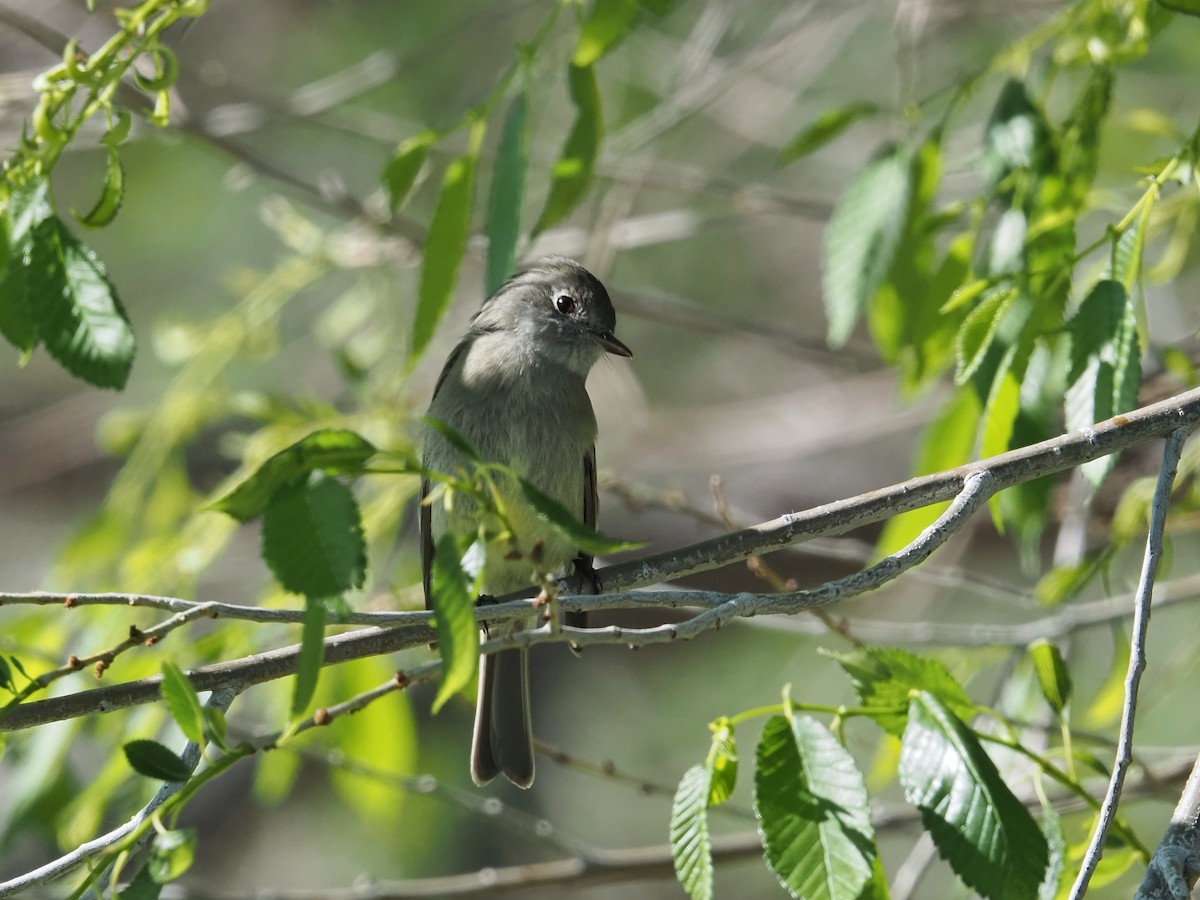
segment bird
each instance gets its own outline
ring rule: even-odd
[[[501,463],[593,529],[598,508],[595,449],[597,424],[585,383],[589,370],[606,354],[629,358],[633,352],[615,336],[615,311],[604,284],[578,262],[560,255],[540,258],[508,280],[485,301],[446,360],[426,415],[461,435],[485,461]],[[516,786],[529,789],[534,779],[528,648],[502,650],[481,659],[470,765],[472,780],[482,787],[501,773]],[[535,569],[564,575],[572,563],[591,573],[591,561],[568,536],[533,509],[515,479],[499,476],[496,484],[514,540],[473,544],[463,558],[464,569],[480,577],[483,598],[528,588],[535,584]],[[420,523],[423,579],[426,607],[432,609],[431,574],[435,544],[448,530],[467,540],[479,534],[479,507],[470,496],[458,494],[450,505],[429,497],[433,486],[426,476],[421,487]],[[426,428],[421,464],[425,470],[452,474],[469,462],[442,430]],[[530,626],[531,620],[515,620],[499,627],[512,631]]]

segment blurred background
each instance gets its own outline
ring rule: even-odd
[[[424,234],[445,163],[466,146],[462,134],[437,145],[407,207],[389,219],[378,176],[398,143],[427,127],[445,127],[486,95],[547,15],[547,2],[212,0],[209,13],[169,36],[182,64],[169,129],[139,123],[122,153],[128,194],[115,224],[85,237],[105,262],[139,336],[139,355],[124,393],[98,391],[73,380],[40,351],[22,367],[14,350],[0,349],[0,590],[155,590],[192,599],[297,604],[272,592],[254,526],[238,527],[195,509],[248,456],[297,427],[345,416],[381,446],[406,445],[448,351],[483,298],[483,237],[472,237],[452,309],[412,374],[405,359]],[[871,119],[795,165],[779,164],[780,148],[824,110],[861,100],[899,111],[946,90],[1061,7],[1050,2],[708,0],[645,21],[598,66],[607,132],[589,199],[566,221],[521,250],[575,255],[608,284],[632,358],[598,365],[589,384],[600,424],[601,530],[664,549],[897,482],[910,474],[917,437],[948,390],[905,394],[862,330],[836,354],[826,347],[819,264],[822,230],[843,187],[881,144],[915,127],[900,114]],[[807,618],[743,622],[682,647],[590,650],[578,660],[557,646],[535,654],[534,731],[546,745],[533,791],[471,787],[466,768],[472,704],[464,698],[432,718],[430,686],[387,698],[292,751],[267,754],[219,780],[189,807],[183,822],[201,829],[197,865],[179,884],[194,895],[272,888],[330,889],[363,880],[422,879],[666,843],[671,794],[682,773],[707,753],[710,719],[778,700],[788,682],[797,701],[853,703],[845,675],[817,649],[850,646],[829,624]],[[1037,693],[1014,651],[1032,636],[1002,629],[1048,616],[1032,597],[1037,577],[982,515],[923,571],[831,611],[837,625],[871,643],[933,646],[979,702],[1031,710]],[[124,739],[165,733],[161,711],[143,710],[11,737],[0,767],[0,879],[25,871],[128,817],[150,794],[114,751]],[[1148,104],[1185,130],[1196,120],[1196,21],[1184,21],[1122,75],[1097,179],[1115,216],[1095,220],[1093,237],[1137,198],[1136,166],[1174,148],[1171,138],[1129,123]],[[13,146],[35,99],[32,78],[58,60],[55,34],[97,47],[112,31],[111,4],[57,0],[0,0],[0,145]],[[1182,602],[1155,614],[1153,685],[1142,709],[1146,758],[1171,776],[1174,754],[1154,747],[1196,743],[1195,723],[1170,711],[1194,708],[1196,609]],[[885,869],[919,898],[963,890],[929,854],[895,784],[880,788],[894,763],[877,730],[855,724],[847,736],[890,823],[880,834]],[[377,502],[370,585],[351,605],[388,609],[421,605],[411,483],[366,486]],[[0,646],[40,665],[98,648],[151,614],[0,608]],[[576,33],[570,22],[549,33],[533,82],[526,230],[533,222],[573,115],[562,72]],[[296,642],[299,629],[212,625],[175,633],[155,649],[123,657],[105,682],[156,672],[165,653],[184,667]],[[717,896],[781,896],[754,847],[751,787],[744,777],[730,805],[713,813],[714,829],[734,836],[729,861],[718,861]],[[863,566],[875,529],[771,556],[777,576],[809,586]],[[1153,338],[1188,351],[1200,317],[1195,265],[1148,295]],[[957,117],[946,142],[948,192],[976,190],[980,135],[1000,83],[990,81]],[[1076,635],[1071,660],[1082,697],[1102,701],[1121,642],[1105,624]],[[327,670],[321,696],[331,704],[430,657],[424,650]],[[105,163],[82,139],[55,173],[59,210],[91,206]],[[290,685],[255,687],[231,709],[230,726],[249,736],[280,727]],[[1179,787],[1170,777],[1129,816],[1153,845]],[[629,896],[630,885],[597,878],[521,892],[520,896]],[[725,590],[762,589],[763,582],[742,564],[682,582]],[[679,897],[668,859],[632,882],[637,897]],[[128,456],[141,438],[169,420],[175,440],[158,455]],[[1155,450],[1126,459],[1121,484],[1156,468]],[[1171,578],[1189,575],[1189,536],[1177,535]],[[316,242],[327,257],[317,272],[288,269]],[[477,197],[484,197],[499,126],[487,137]],[[1148,364],[1147,395],[1182,389]],[[746,773],[760,721],[739,732]],[[648,625],[662,617],[623,614],[599,621]],[[1105,895],[1127,897],[1133,873]],[[1113,721],[1097,702],[1096,729]],[[1111,594],[1128,591],[1120,566]],[[87,672],[63,690],[97,683]]]

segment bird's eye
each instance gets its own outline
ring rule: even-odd
[[[573,297],[568,294],[559,294],[554,299],[554,306],[557,311],[564,315],[569,315],[576,311],[577,306],[577,302]]]

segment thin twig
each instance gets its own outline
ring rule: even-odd
[[[1125,682],[1125,697],[1120,726],[1117,751],[1107,792],[1083,863],[1069,896],[1071,900],[1080,900],[1086,893],[1089,882],[1100,861],[1109,829],[1115,817],[1126,772],[1133,760],[1132,746],[1134,721],[1141,676],[1146,666],[1146,643],[1153,588],[1162,551],[1162,543],[1170,497],[1183,445],[1189,432],[1181,427],[1168,435],[1152,504],[1142,571],[1137,590],[1129,666]]]

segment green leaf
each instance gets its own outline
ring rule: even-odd
[[[227,723],[223,712],[220,708],[213,706],[202,706],[202,712],[204,723],[204,731],[205,737],[223,751],[228,749],[227,742]]]
[[[94,253],[74,237],[58,217],[43,219],[34,228],[28,270],[29,305],[41,340],[51,355],[71,373],[94,386],[121,389],[126,382],[133,362],[135,342],[130,324],[114,288]]]
[[[233,489],[206,508],[226,513],[244,523],[261,514],[278,491],[303,479],[310,473],[318,470],[333,474],[358,474],[377,450],[373,445],[355,432],[341,429],[322,429],[312,433],[273,455]]]
[[[780,164],[789,164],[813,152],[839,136],[854,123],[865,117],[873,115],[880,111],[880,107],[873,103],[860,101],[825,111],[809,125],[798,133],[780,152],[779,159]]]
[[[204,739],[204,719],[201,704],[197,693],[191,683],[177,665],[167,659],[162,665],[162,677],[161,692],[172,717],[179,726],[185,737],[193,743],[201,744]]]
[[[451,426],[431,417],[424,417],[422,421],[444,438],[447,442],[451,444],[458,453],[468,460],[476,464],[482,464],[486,462],[478,450],[459,432]]]
[[[559,502],[541,491],[526,479],[520,479],[521,490],[525,498],[535,510],[574,542],[581,551],[590,555],[600,555],[635,549],[645,544],[641,542],[620,540],[606,537],[578,520]]]
[[[101,228],[111,223],[122,205],[124,196],[124,171],[115,147],[109,147],[106,155],[107,159],[105,179],[101,195],[92,209],[84,216],[75,215],[79,222],[86,227],[96,229]]]
[[[642,6],[654,14],[662,16],[668,14],[673,8],[675,4],[675,0],[639,0]]]
[[[869,300],[887,276],[904,227],[909,200],[911,171],[907,151],[894,145],[884,149],[855,177],[840,199],[824,235],[822,254],[822,281],[828,325],[828,342],[835,347],[843,346],[851,335]]]
[[[1018,295],[1018,289],[1013,286],[1000,286],[989,290],[964,320],[956,336],[957,368],[954,382],[960,386],[966,383],[981,366],[1005,316]]]
[[[178,755],[160,743],[152,740],[141,739],[128,742],[122,748],[131,767],[140,774],[167,782],[185,782],[191,777],[191,771]]]
[[[190,869],[194,860],[197,841],[196,829],[187,828],[157,832],[151,845],[147,867],[153,879],[162,885],[178,878]]]
[[[323,601],[309,597],[305,603],[300,651],[297,661],[296,677],[291,705],[291,720],[296,721],[306,713],[316,690],[324,658],[324,646],[326,617],[327,609]]]
[[[594,0],[591,13],[582,25],[572,59],[572,65],[579,67],[590,67],[609,52],[623,39],[640,17],[640,9],[637,0]]]
[[[29,263],[34,258],[33,231],[38,224],[53,217],[48,180],[39,178],[11,192],[0,221],[0,242],[7,246],[7,264],[0,273],[0,333],[27,357],[38,344],[39,339],[31,308]]]
[[[417,309],[412,331],[411,360],[415,362],[428,344],[452,298],[460,264],[466,249],[469,233],[475,174],[486,123],[478,122],[472,129],[468,153],[451,162],[444,175],[440,194],[429,231],[419,280]]]
[[[756,751],[755,807],[764,841],[768,865],[793,897],[857,900],[872,877],[877,850],[869,809],[869,799],[862,776],[849,753],[825,727],[809,716],[774,716],[767,721]]]
[[[1015,169],[1030,169],[1040,172],[1045,170],[1051,156],[1050,130],[1041,111],[1028,94],[1023,83],[1016,80],[1009,80],[1002,90],[985,130],[983,168],[994,185]]]
[[[433,712],[439,711],[446,701],[471,684],[477,674],[479,655],[479,627],[474,616],[475,599],[470,582],[461,562],[462,555],[453,534],[448,533],[441,536],[436,545],[431,574],[431,598],[434,611],[439,650],[443,664],[441,683],[433,704]]]
[[[366,549],[358,506],[350,490],[335,478],[320,471],[313,471],[306,479],[283,488],[274,495],[264,512],[262,527],[262,556],[285,590],[312,598],[325,598],[363,585],[366,571]]]
[[[1015,797],[972,731],[933,694],[920,690],[909,705],[908,722],[902,740],[899,775],[907,800],[918,808],[925,827],[941,855],[967,886],[990,900],[1025,900],[1036,896],[1048,864],[1047,843],[1029,812]]]
[[[148,866],[143,866],[132,880],[119,894],[119,900],[158,900],[162,890],[162,885],[153,879]]]
[[[1049,862],[1037,896],[1039,900],[1054,900],[1058,895],[1065,868],[1067,851],[1066,838],[1060,817],[1051,806],[1042,809],[1041,831],[1046,840],[1049,858]]]
[[[1159,0],[1162,6],[1173,11],[1193,16],[1200,16],[1200,0]]]
[[[865,647],[847,652],[821,651],[840,664],[850,678],[863,706],[879,710],[873,717],[877,724],[887,732],[900,737],[906,729],[909,715],[908,708],[911,693],[925,690],[964,718],[975,716],[977,707],[943,663],[919,656],[903,649],[882,647]]]
[[[705,764],[710,774],[711,786],[707,803],[710,807],[720,805],[728,800],[736,786],[739,764],[735,734],[733,725],[724,721],[714,732],[712,743]]]
[[[1020,348],[1014,345],[1007,352],[996,374],[984,409],[980,443],[980,456],[987,457],[998,455],[1010,449],[1012,435],[1020,408],[1022,379],[1014,364]]]
[[[0,654],[0,688],[8,691],[11,693],[16,693],[16,687],[12,676],[12,672],[7,659]]]
[[[689,769],[684,775],[675,794],[671,814],[669,835],[674,866],[679,882],[692,900],[711,900],[713,893],[713,872],[707,812],[711,774],[705,766],[696,765]]]
[[[1038,639],[1028,649],[1043,695],[1057,715],[1061,716],[1071,697],[1072,687],[1071,677],[1060,651],[1056,645],[1044,639]]]
[[[525,175],[528,162],[528,121],[529,99],[528,92],[523,91],[512,103],[507,113],[493,171],[489,199],[489,210],[486,230],[488,239],[485,288],[488,295],[493,294],[512,273],[519,234],[524,194]]]
[[[552,169],[552,181],[546,203],[533,230],[534,235],[542,232],[564,219],[581,201],[592,181],[595,163],[604,131],[602,108],[594,68],[572,65],[569,69],[570,93],[576,109],[576,117],[561,154]]]
[[[381,173],[381,180],[389,196],[390,208],[393,213],[403,206],[427,156],[428,148],[441,137],[436,131],[425,130],[401,143]]]

